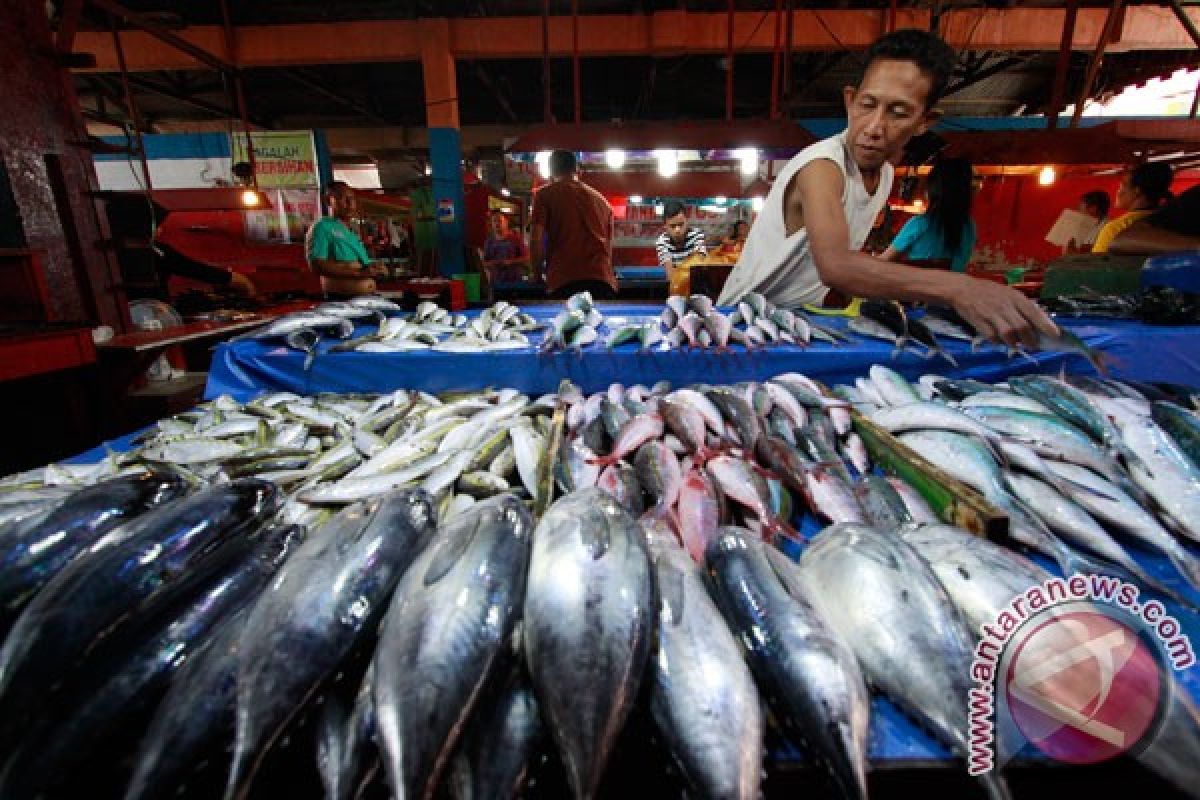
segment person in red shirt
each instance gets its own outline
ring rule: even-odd
[[[535,194],[533,201],[531,241],[531,262],[535,273],[543,273],[548,292],[564,297],[580,291],[590,291],[595,298],[615,298],[617,284],[612,262],[613,214],[611,207],[601,194],[581,181],[575,154],[569,151],[555,150],[548,161],[552,180]]]

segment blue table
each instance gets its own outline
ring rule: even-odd
[[[247,340],[219,344],[214,355],[205,397],[211,398],[226,392],[243,401],[265,390],[285,390],[303,394],[319,392],[387,391],[402,387],[439,391],[505,386],[533,394],[554,392],[563,378],[569,378],[587,392],[600,390],[614,382],[651,384],[664,379],[678,385],[696,382],[723,383],[763,379],[787,371],[801,372],[831,384],[852,382],[875,363],[888,364],[912,380],[927,372],[994,382],[1013,374],[1032,372],[1091,372],[1091,366],[1075,354],[1038,353],[1028,358],[1009,359],[1002,348],[987,346],[973,353],[966,343],[947,341],[946,347],[960,363],[957,369],[941,359],[928,360],[908,351],[893,358],[891,345],[885,342],[856,337],[854,342],[836,347],[816,341],[807,348],[781,344],[750,353],[736,346],[732,353],[671,351],[642,354],[632,342],[609,352],[599,343],[585,350],[583,355],[562,352],[541,356],[533,349],[472,354],[413,352],[388,354],[327,352],[336,342],[322,342],[310,370],[304,370],[304,355],[279,343],[265,343]],[[1117,359],[1116,376],[1145,381],[1166,381],[1200,386],[1200,327],[1166,328],[1119,320],[1059,319],[1062,324],[1093,346],[1105,351]],[[600,307],[606,317],[643,317],[657,314],[659,307],[605,304]],[[556,306],[529,307],[532,316],[547,322],[560,308]],[[829,325],[844,327],[843,318],[826,318]],[[532,335],[535,346],[542,334]]]

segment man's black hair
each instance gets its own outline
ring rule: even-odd
[[[1111,206],[1111,201],[1107,192],[1098,190],[1085,193],[1080,200],[1086,205],[1093,207],[1099,211],[1099,215],[1101,219],[1106,218]]]
[[[668,202],[664,205],[663,220],[665,221],[677,215],[685,213],[685,206],[681,202],[674,200]]]
[[[937,35],[918,29],[902,29],[885,35],[873,43],[867,52],[864,73],[875,60],[911,61],[931,79],[931,88],[926,100],[926,109],[931,108],[942,98],[957,63],[955,51]]]
[[[576,156],[574,152],[566,150],[554,150],[550,156],[548,164],[549,171],[552,177],[560,177],[572,174],[577,171],[578,165]]]

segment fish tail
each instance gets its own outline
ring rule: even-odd
[[[784,539],[799,545],[805,545],[809,540],[791,526],[777,517],[772,516],[765,521],[766,529]]]

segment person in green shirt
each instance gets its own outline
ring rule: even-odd
[[[330,216],[319,219],[307,232],[305,247],[307,260],[310,268],[320,276],[323,291],[327,299],[337,299],[373,293],[376,289],[374,277],[384,274],[382,265],[373,265],[363,242],[347,225],[356,210],[356,199],[353,191],[345,182],[337,181],[329,185],[326,195]]]

